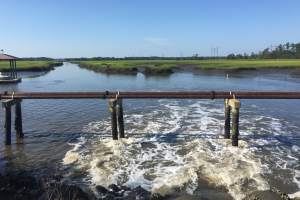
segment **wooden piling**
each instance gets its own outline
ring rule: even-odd
[[[225,129],[224,138],[226,139],[230,139],[230,107],[228,103],[228,99],[225,99]]]
[[[229,104],[232,108],[232,146],[238,146],[239,127],[239,108],[241,107],[241,103],[237,100],[235,99],[230,99],[229,102]]]
[[[11,107],[6,107],[5,110],[5,127],[4,125],[5,131],[5,141],[4,141],[6,145],[11,145]]]
[[[19,138],[23,138],[24,135],[22,129],[22,121],[21,104],[22,100],[20,99],[15,99],[15,106],[14,104],[15,110],[15,122],[14,127],[16,131],[16,136]]]
[[[116,109],[117,99],[112,99],[108,101],[108,105],[110,109],[111,119],[112,132],[112,136],[113,140],[118,140],[117,122],[116,113]]]
[[[4,141],[6,145],[11,145],[11,106],[14,105],[14,100],[12,99],[7,100],[2,102],[2,106],[5,110],[5,127],[4,125],[5,131],[5,139]]]
[[[124,127],[123,112],[122,99],[118,99],[117,102],[117,110],[118,120],[119,134],[119,138],[125,138]]]

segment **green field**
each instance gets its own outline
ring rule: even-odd
[[[212,69],[223,70],[237,70],[235,71],[244,70],[253,70],[261,68],[300,68],[300,60],[192,60],[188,61],[164,60],[156,60],[152,61],[146,60],[141,61],[137,60],[135,61],[80,61],[72,62],[85,66],[90,66],[102,68],[121,69],[131,69],[139,67],[143,67],[153,69],[171,69],[178,68],[182,66],[191,66],[195,69],[199,69],[208,70]]]
[[[16,61],[17,71],[47,71],[51,69],[55,66],[59,66],[62,65],[62,62],[52,61]],[[10,71],[10,62],[8,61],[4,61],[6,62],[0,62],[0,71],[2,72],[6,72]]]

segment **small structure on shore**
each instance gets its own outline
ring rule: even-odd
[[[10,55],[5,54],[1,53],[3,54],[0,54],[0,60],[9,61],[10,63],[10,74],[2,74],[0,71],[0,83],[16,83],[22,81],[20,80],[22,79],[17,77],[17,73],[16,60],[21,59]]]

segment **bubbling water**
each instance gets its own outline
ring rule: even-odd
[[[190,101],[189,106],[183,106],[181,101],[175,100],[158,100],[159,104],[153,109],[142,112],[130,109],[124,117],[126,130],[126,139],[112,140],[110,136],[110,119],[101,120],[89,123],[83,129],[89,136],[80,138],[78,142],[71,144],[75,147],[67,152],[63,162],[65,166],[69,166],[74,170],[85,170],[87,174],[86,180],[94,187],[98,185],[107,186],[114,183],[125,185],[131,188],[141,186],[148,191],[160,193],[164,195],[176,193],[185,194],[192,194],[197,190],[199,179],[204,179],[212,186],[226,191],[235,199],[242,199],[246,193],[257,190],[265,190],[275,186],[269,184],[271,174],[278,171],[283,174],[274,179],[279,180],[283,179],[296,187],[300,188],[299,180],[300,172],[296,168],[299,155],[299,145],[293,145],[293,140],[289,146],[280,146],[284,139],[276,136],[290,133],[283,131],[282,122],[278,119],[267,116],[252,116],[251,111],[245,111],[240,119],[241,125],[239,147],[233,147],[230,140],[223,139],[223,106],[216,106],[206,101]],[[259,138],[255,138],[256,133],[260,134]],[[72,177],[71,171],[68,176]]]

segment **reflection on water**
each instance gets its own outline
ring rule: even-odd
[[[16,139],[12,128],[12,146],[0,145],[0,169],[2,173],[8,170],[28,170],[36,174],[42,171],[52,170],[57,165],[70,180],[79,181],[82,186],[94,189],[97,184],[106,186],[111,183],[123,184],[132,187],[140,185],[149,190],[175,196],[186,193],[200,194],[212,199],[241,199],[245,193],[259,189],[277,188],[292,194],[300,189],[299,151],[300,147],[300,118],[299,114],[300,102],[296,100],[242,100],[242,106],[240,110],[240,148],[231,147],[231,140],[223,140],[224,124],[224,105],[223,100],[175,99],[127,99],[123,101],[126,138],[119,141],[112,141],[110,137],[110,115],[106,99],[51,99],[47,100],[23,100],[22,105],[23,130],[25,134],[25,139]],[[0,85],[1,91],[29,92],[53,92],[120,91],[280,91],[299,91],[299,83],[289,76],[270,75],[266,76],[252,75],[242,75],[216,76],[187,73],[177,73],[167,76],[145,76],[141,73],[134,75],[103,74],[80,68],[74,64],[67,63],[44,75],[31,78],[24,77],[21,83]],[[0,124],[4,124],[4,112],[0,112]],[[4,141],[4,129],[1,128],[0,140]]]

